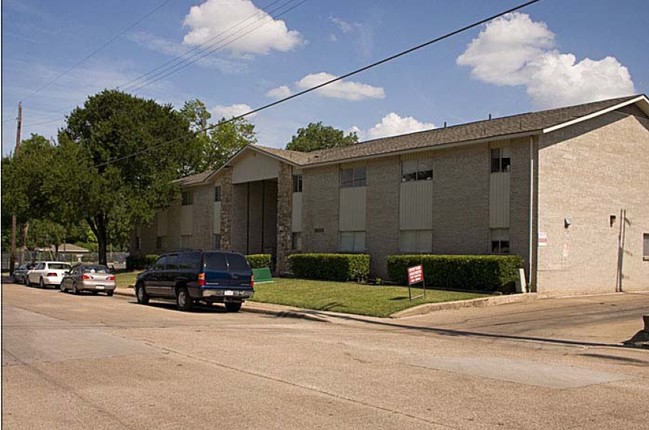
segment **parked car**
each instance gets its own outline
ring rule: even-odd
[[[150,298],[157,298],[171,300],[175,300],[177,308],[184,311],[190,310],[195,302],[203,302],[208,304],[219,303],[224,303],[226,310],[230,312],[235,312],[239,311],[244,300],[253,297],[254,281],[252,271],[243,255],[236,253],[212,250],[208,251],[199,251],[194,250],[174,252],[162,255],[150,269],[137,276],[135,291],[138,303],[147,304]]]
[[[21,284],[27,284],[27,277],[28,271],[35,267],[35,263],[24,263],[14,270],[13,277],[13,282]]]
[[[106,265],[88,264],[75,266],[69,273],[65,274],[60,285],[60,290],[63,292],[72,291],[74,295],[84,291],[89,291],[93,293],[104,292],[109,296],[113,295],[116,286],[115,277]]]
[[[41,261],[36,263],[35,267],[27,273],[27,285],[37,285],[41,288],[44,288],[49,285],[59,286],[65,273],[71,269],[71,265],[65,262],[47,261]]]

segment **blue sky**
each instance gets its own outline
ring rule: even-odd
[[[54,138],[67,113],[101,89],[119,87],[133,94],[181,107],[185,101],[200,98],[216,117],[238,114],[378,60],[519,4],[508,0],[354,0],[254,0],[176,0],[100,1],[2,0],[2,123],[3,155],[14,150],[17,103],[23,99],[23,139],[36,132]],[[350,78],[337,85],[284,103],[249,118],[255,125],[259,144],[283,148],[297,129],[317,120],[345,131],[357,130],[362,140],[429,128],[512,114],[649,91],[649,57],[647,53],[649,2],[645,0],[543,0],[513,15],[469,31]],[[214,44],[228,37],[231,43],[176,72],[142,87],[134,79],[164,64],[199,52],[205,42]],[[128,27],[132,26],[104,48],[68,72],[71,67]],[[135,26],[132,25],[160,5],[158,9]],[[61,78],[41,89],[46,84],[61,74]]]

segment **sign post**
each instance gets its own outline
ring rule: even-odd
[[[426,291],[424,274],[423,265],[419,265],[412,267],[408,268],[408,286],[409,300],[411,301],[421,297],[425,298],[425,293]],[[423,293],[419,295],[413,297],[411,289],[412,285],[417,284],[422,282],[423,289]]]

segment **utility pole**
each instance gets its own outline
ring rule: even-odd
[[[15,269],[16,257],[16,237],[17,221],[15,211],[12,215],[11,234],[10,264],[9,270],[11,275],[13,275]],[[21,140],[22,111],[22,102],[19,102],[18,109],[17,125],[16,144],[14,154],[14,158],[18,156]]]

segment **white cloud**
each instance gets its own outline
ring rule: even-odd
[[[412,117],[403,117],[393,112],[384,116],[381,121],[369,129],[364,131],[355,126],[349,129],[348,132],[356,132],[361,140],[368,140],[411,133],[435,128],[434,124],[419,121]]]
[[[256,7],[250,0],[230,1],[208,0],[200,5],[191,7],[190,11],[182,23],[190,29],[182,42],[188,45],[199,45],[207,42],[221,44],[226,43],[229,50],[238,54],[265,54],[272,50],[283,51],[288,51],[304,42],[299,32],[293,30],[289,31],[284,21],[274,19],[264,11]]]
[[[457,58],[457,64],[471,67],[471,76],[487,83],[511,86],[523,84],[536,105],[546,108],[580,103],[636,93],[627,68],[622,65],[613,57],[607,57],[598,61],[587,58],[578,62],[573,54],[564,54],[555,49],[555,36],[544,22],[533,22],[527,14],[513,13],[497,19],[486,25],[484,29],[468,46],[464,53]]]
[[[325,97],[342,99],[355,101],[372,98],[375,99],[382,99],[386,97],[383,88],[357,82],[343,80],[335,82],[316,90],[318,94]],[[295,84],[296,88],[303,90],[313,87],[336,78],[336,76],[324,72],[309,74]]]
[[[356,29],[360,27],[361,25],[357,23],[350,23],[339,18],[333,16],[329,18],[331,22],[332,22],[339,28],[342,33],[349,33]]]
[[[287,86],[282,86],[272,89],[266,93],[266,96],[277,99],[282,99],[287,97],[293,94],[292,90]]]
[[[191,61],[195,61],[199,65],[208,68],[220,70],[225,73],[234,74],[240,73],[246,70],[247,66],[245,63],[238,61],[232,61],[222,58],[217,58],[213,56],[204,56],[203,51],[197,50],[189,52],[191,48],[185,45],[161,38],[146,32],[136,32],[128,35],[129,39],[148,49],[168,55],[183,58],[167,66],[172,70]],[[157,73],[162,73],[168,68],[163,68]]]
[[[246,104],[234,104],[229,106],[221,105],[217,105],[212,108],[210,112],[216,120],[220,120],[222,118],[228,119],[239,116],[252,110],[250,106]],[[246,117],[248,119],[254,116],[254,114]]]

